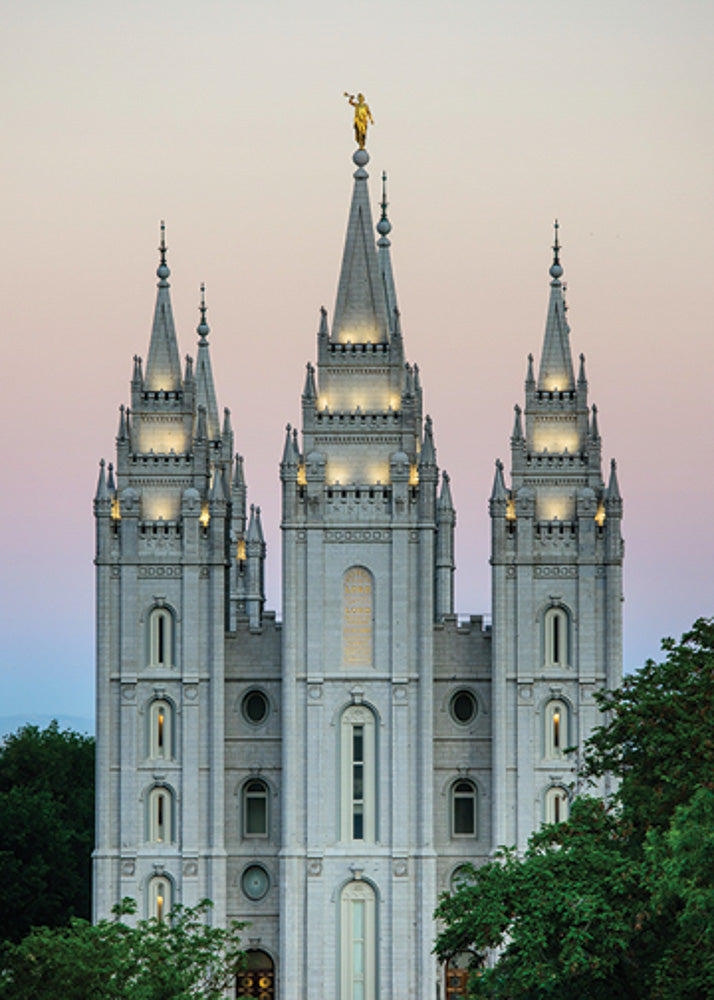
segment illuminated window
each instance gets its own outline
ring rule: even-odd
[[[162,786],[153,788],[150,793],[148,803],[148,839],[151,843],[160,844],[170,844],[173,840],[173,801],[171,791],[167,788]]]
[[[560,606],[552,606],[546,611],[543,618],[545,666],[568,666],[570,658],[570,616],[566,609]]]
[[[453,836],[476,836],[477,822],[477,789],[471,781],[459,780],[452,785],[451,794],[451,809],[452,831]]]
[[[150,918],[154,918],[160,922],[164,920],[170,912],[172,905],[172,886],[168,876],[153,876],[149,883],[149,892],[148,897],[149,905],[148,910]]]
[[[165,607],[157,607],[151,610],[149,618],[149,661],[152,666],[172,666],[174,661],[174,620],[171,611]]]
[[[360,705],[351,707],[343,713],[341,729],[341,836],[344,841],[374,841],[376,837],[375,741],[375,722],[373,714],[368,708]]]
[[[569,806],[567,794],[564,788],[558,786],[547,789],[545,797],[545,823],[557,823],[567,821],[569,813]]]
[[[545,757],[550,758],[556,758],[561,756],[569,744],[568,729],[568,707],[562,700],[552,700],[546,705],[545,716]]]
[[[243,832],[245,837],[267,837],[269,833],[269,788],[263,780],[251,779],[243,787]]]
[[[160,699],[152,702],[150,707],[149,730],[149,757],[153,759],[162,759],[169,760],[173,758],[173,712],[172,707],[166,700]]]
[[[341,989],[340,1000],[376,1000],[376,905],[374,889],[367,883],[360,880],[351,881],[344,889],[341,898]]]

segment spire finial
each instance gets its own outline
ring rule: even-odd
[[[387,173],[383,170],[382,177],[382,191],[381,212],[381,217],[376,228],[381,237],[386,237],[391,231],[392,227],[387,215],[388,202],[387,199]]]
[[[554,243],[552,248],[553,250],[553,262],[549,271],[551,277],[556,281],[563,275],[563,269],[560,263],[559,256],[561,247],[559,241],[559,224],[557,218],[554,222]]]
[[[201,296],[201,301],[199,307],[201,318],[200,322],[197,328],[197,332],[204,342],[210,332],[210,328],[206,321],[206,314],[207,308],[205,302],[205,284],[202,282],[200,286]]]
[[[161,219],[160,228],[160,244],[159,249],[160,255],[160,263],[156,273],[160,280],[161,286],[168,286],[167,280],[170,275],[170,270],[167,264],[166,259],[167,248],[165,240],[165,223]]]

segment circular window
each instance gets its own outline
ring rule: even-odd
[[[450,710],[453,720],[460,724],[465,725],[473,721],[477,713],[477,703],[473,694],[467,690],[461,690],[453,694],[450,705]]]
[[[255,725],[262,723],[267,717],[269,713],[269,704],[267,696],[261,691],[257,690],[247,692],[243,699],[242,706],[243,714],[247,721]]]
[[[455,868],[450,879],[450,889],[452,893],[459,890],[460,888],[473,883],[473,870],[469,864],[461,864]]]
[[[268,873],[261,865],[251,865],[244,870],[241,880],[241,884],[244,894],[250,899],[256,901],[262,899],[268,891],[270,884]]]

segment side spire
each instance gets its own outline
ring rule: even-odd
[[[560,280],[563,273],[560,257],[561,248],[558,235],[559,225],[556,219],[554,226],[555,238],[553,249],[553,262],[549,270],[551,278],[551,291],[538,380],[538,389],[548,391],[569,391],[575,388],[573,368],[569,340],[569,329],[566,318],[562,284]]]
[[[199,337],[196,366],[196,397],[197,405],[206,407],[206,427],[208,439],[215,440],[219,435],[219,427],[218,412],[210,358],[210,353],[207,339],[210,329],[206,321],[205,286],[202,282],[200,287],[201,293],[201,301],[199,306],[200,320],[197,330]]]
[[[157,296],[144,382],[144,388],[150,391],[178,391],[181,387],[181,372],[176,333],[173,319],[168,280],[171,273],[166,261],[167,249],[165,239],[165,224],[161,221],[160,262],[156,273],[159,278]]]
[[[390,333],[395,335],[399,317],[390,251],[391,243],[388,236],[392,229],[391,223],[387,215],[388,204],[386,187],[387,181],[387,174],[385,170],[382,174],[382,189],[381,216],[376,228],[379,235],[377,242],[379,267],[384,291],[387,315],[390,321]]]
[[[364,168],[369,161],[369,155],[365,149],[358,149],[352,157],[357,169],[354,174],[355,179],[332,327],[332,340],[343,343],[383,342],[388,340],[389,321],[382,279],[373,235],[372,220],[367,183],[368,173]]]

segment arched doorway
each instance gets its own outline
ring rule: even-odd
[[[246,951],[246,966],[238,975],[236,981],[236,997],[241,998],[257,998],[257,1000],[275,1000],[275,977],[274,964],[268,953],[255,949]]]
[[[446,1000],[467,1000],[469,972],[468,966],[471,956],[466,953],[461,953],[454,956],[447,962],[445,973],[445,994]]]

